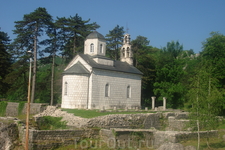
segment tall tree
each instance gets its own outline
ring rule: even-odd
[[[17,34],[17,38],[15,39],[15,43],[17,43],[17,46],[15,47],[18,51],[18,48],[24,50],[24,49],[27,50],[25,51],[32,50],[34,57],[33,68],[32,87],[31,101],[33,104],[35,97],[36,78],[37,68],[37,63],[38,37],[39,37],[43,34],[44,30],[44,29],[48,28],[48,25],[49,23],[52,19],[51,15],[49,15],[45,8],[38,7],[34,12],[32,12],[29,14],[24,15],[23,20],[14,22],[16,23],[15,27],[14,34]]]
[[[208,38],[203,42],[203,50],[201,54],[204,59],[210,62],[213,66],[213,71],[212,69],[213,76],[219,80],[219,84],[225,89],[225,52],[225,36],[217,32],[212,32],[210,35],[212,36]]]
[[[137,36],[135,40],[132,40],[131,44],[132,44],[133,55],[134,59],[134,63],[137,68],[138,63],[138,59],[140,58],[138,58],[143,52],[144,47],[149,45],[150,41],[146,39],[148,38],[143,36],[142,36],[138,35],[140,36]]]
[[[114,29],[109,31],[110,32],[106,35],[107,45],[107,55],[111,58],[117,60],[119,59],[119,56],[120,48],[123,42],[123,37],[125,32],[124,31],[124,27],[120,27],[118,24]]]
[[[63,17],[61,18],[58,17],[56,21],[56,26],[61,29],[59,33],[63,36],[66,44],[65,45],[65,50],[64,55],[65,55],[71,59],[77,54],[80,45],[81,46],[83,47],[83,42],[85,38],[91,31],[95,30],[100,27],[96,22],[90,23],[90,19],[86,20],[83,20],[77,13],[75,16],[71,16],[68,18]]]
[[[9,87],[9,85],[4,81],[6,76],[10,71],[11,61],[11,57],[7,50],[8,49],[8,45],[10,40],[7,34],[7,33],[0,31],[0,96],[5,96],[7,91]]]
[[[166,47],[163,47],[158,56],[157,62],[156,65],[156,81],[154,84],[154,93],[158,98],[159,96],[159,100],[162,100],[162,97],[167,97],[167,103],[168,107],[176,108],[181,107],[183,107],[184,99],[185,87],[182,83],[182,80],[184,76],[184,71],[185,61],[182,57],[180,60],[178,56],[182,54],[181,52],[183,51],[183,46],[178,43],[180,42],[176,42],[172,41],[173,42],[168,42]]]
[[[51,68],[51,98],[50,105],[53,105],[54,99],[54,87],[55,65],[55,58],[56,54],[59,50],[64,48],[63,45],[64,41],[63,38],[59,32],[59,30],[54,22],[51,22],[51,23],[47,31],[47,34],[49,38],[45,40],[40,43],[41,44],[45,46],[47,46],[43,51],[44,53],[48,53],[49,55],[48,59],[42,59],[43,61],[42,63],[52,63]],[[47,62],[45,61],[47,60]],[[49,59],[50,58],[52,59]],[[53,61],[50,61],[51,60]]]
[[[191,120],[192,127],[194,128],[196,127],[199,133],[200,130],[207,130],[208,132],[213,129],[215,129],[218,125],[218,117],[217,117],[220,113],[222,109],[223,101],[223,93],[224,93],[222,88],[218,88],[218,80],[212,76],[212,72],[211,72],[213,68],[211,63],[203,60],[202,61],[196,68],[196,72],[195,75],[191,78],[190,79],[190,87],[188,93],[189,99],[189,103],[191,107],[189,110],[190,112],[189,116]],[[199,150],[200,140],[200,134],[198,134],[198,148]],[[209,135],[207,138],[207,144],[209,140]]]

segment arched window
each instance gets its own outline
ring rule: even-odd
[[[64,95],[68,95],[67,94],[68,83],[66,81],[64,84]]]
[[[125,37],[125,43],[127,43],[128,42],[127,37],[126,35]]]
[[[129,57],[129,47],[127,47],[127,57]]]
[[[125,48],[123,48],[122,53],[122,57],[125,57]]]
[[[127,89],[127,98],[131,98],[131,88],[128,84]]]
[[[92,42],[90,45],[90,52],[94,52],[94,44]]]
[[[109,97],[109,90],[110,88],[108,82],[105,86],[105,97]]]
[[[104,45],[100,44],[100,53],[103,53],[103,46]]]

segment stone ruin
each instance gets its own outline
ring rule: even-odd
[[[62,117],[62,121],[66,121],[69,129],[57,130],[37,130],[34,128],[29,129],[29,149],[52,149],[57,147],[61,145],[73,145],[77,146],[79,142],[86,138],[96,139],[100,139],[99,143],[100,142],[106,143],[109,148],[139,148],[143,146],[150,148],[158,149],[162,149],[165,147],[171,147],[171,149],[178,147],[178,149],[196,149],[193,147],[184,147],[178,142],[193,139],[197,139],[197,133],[190,131],[190,129],[186,127],[188,120],[188,113],[184,112],[167,112],[141,113],[141,109],[139,114],[114,114],[87,119],[88,118],[82,118],[78,116],[75,116],[53,106],[48,106],[46,110],[41,113],[34,116],[34,118],[38,123],[44,115],[45,116]],[[21,139],[22,143],[25,144],[25,125],[19,123],[18,119],[16,123],[18,127],[16,131],[13,127],[13,130],[18,133],[17,138]],[[9,136],[12,131],[6,132],[6,130],[1,127],[2,132],[0,138]],[[6,142],[2,144],[3,149],[10,149],[10,142]],[[209,136],[214,137],[218,136],[217,131],[211,131]],[[200,132],[201,138],[206,137],[207,132]],[[11,146],[12,148],[15,137],[8,140],[11,141]]]

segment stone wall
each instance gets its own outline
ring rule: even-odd
[[[159,129],[160,127],[160,114],[156,113],[144,113],[140,114],[115,114],[97,117],[89,119],[89,121],[87,121],[87,123],[80,127],[86,127],[88,128],[97,127],[109,129],[110,128],[133,128],[138,129],[136,128],[147,129],[154,128]]]
[[[9,116],[18,116],[19,114],[19,103],[12,102],[8,102],[6,109],[6,114],[4,115]],[[30,103],[30,114],[36,114],[40,113],[44,111],[48,105],[47,103]],[[24,106],[23,111],[22,109],[22,114],[26,114],[27,108],[27,102]]]
[[[74,145],[79,141],[86,138],[99,138],[99,130],[97,129],[77,129],[73,130],[29,130],[29,150],[44,149],[53,149],[63,145]]]
[[[186,141],[196,139],[197,141],[198,134],[197,132],[183,131],[157,131],[155,132],[154,133],[154,147],[158,147],[164,143],[170,142],[173,143],[178,143],[182,141]],[[218,135],[218,131],[214,130],[207,133],[207,131],[200,131],[200,137],[202,138],[206,138],[207,136],[212,137],[217,137]]]
[[[109,147],[115,146],[112,148],[140,148],[144,146],[144,147],[153,148],[157,148],[164,144],[165,143],[178,143],[182,141],[187,141],[193,139],[197,139],[197,132],[167,131],[161,131],[149,129],[126,129],[113,128],[109,129],[101,129],[100,132],[100,136],[103,141],[107,143]],[[210,131],[208,134],[209,137],[216,137],[218,136],[218,132],[214,130],[215,131]],[[207,137],[207,131],[200,131],[200,135],[202,139]]]
[[[9,102],[7,102],[7,105],[5,115],[8,116],[18,116],[18,111],[19,103]]]
[[[134,107],[140,107],[141,105],[141,75],[113,71],[94,69],[94,72],[92,76],[92,81],[94,82],[90,82],[90,87],[92,92],[89,93],[89,101],[90,101],[89,105],[91,105],[91,108],[98,109],[102,109],[103,106],[107,109],[111,109],[114,107],[116,107],[121,109],[127,107],[129,108]],[[109,96],[105,98],[105,85],[109,83]],[[131,93],[129,98],[127,98],[127,87],[130,86],[131,90],[130,89]]]
[[[15,118],[6,118],[0,117],[0,150],[9,150],[14,149],[15,145],[18,144],[18,139],[19,137],[17,125],[15,124],[13,120]]]
[[[106,143],[107,143],[108,148],[116,148],[120,149],[129,148],[137,148],[146,147],[150,148],[153,147],[154,135],[155,134],[153,134],[155,130],[147,129],[126,129],[112,128],[109,130],[105,129],[101,129],[100,132],[100,138]]]
[[[63,81],[62,98],[62,103],[61,107],[64,108],[82,108],[86,109],[87,107],[87,101],[88,97],[87,92],[89,79],[89,75],[87,74],[75,74],[71,75],[63,75]],[[66,90],[68,91],[65,91]]]

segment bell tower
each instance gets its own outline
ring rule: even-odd
[[[123,44],[122,48],[121,46],[120,55],[120,59],[122,62],[126,62],[131,65],[133,65],[133,53],[131,47],[130,40],[130,36],[128,33],[124,35]]]

